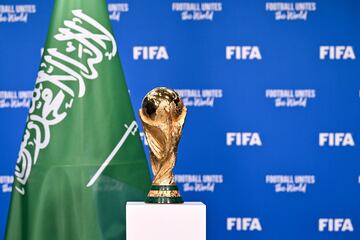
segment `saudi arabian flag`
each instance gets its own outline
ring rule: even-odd
[[[127,201],[144,200],[150,185],[150,177],[145,156],[120,63],[116,43],[112,33],[105,0],[56,0],[47,40],[36,82],[32,104],[30,108],[16,166],[12,197],[5,239],[10,240],[58,240],[125,239],[125,205]]]

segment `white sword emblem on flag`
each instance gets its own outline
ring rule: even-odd
[[[116,154],[122,146],[127,138],[128,138],[129,134],[135,135],[136,132],[138,127],[136,121],[134,121],[129,125],[131,126],[127,126],[125,123],[125,128],[127,128],[126,132],[124,134],[118,143],[100,167],[95,174],[90,180],[86,186],[87,187],[88,187],[92,186],[111,161]]]

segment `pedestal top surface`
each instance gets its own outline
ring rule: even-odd
[[[205,207],[205,204],[201,202],[186,202],[179,204],[153,204],[142,202],[127,202],[127,205],[143,205],[156,206],[154,205],[161,206],[177,206],[188,205],[186,206],[191,205],[204,205]]]

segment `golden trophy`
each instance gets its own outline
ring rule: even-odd
[[[154,177],[151,188],[147,196],[146,203],[184,203],[177,187],[173,173],[173,169],[176,161],[177,149],[180,139],[187,110],[179,96],[175,91],[163,87],[159,87],[152,90],[145,96],[142,102],[142,106],[139,112],[143,127],[150,150],[150,161]]]

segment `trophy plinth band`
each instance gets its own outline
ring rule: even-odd
[[[147,197],[148,198],[144,201],[147,203],[183,203],[182,197],[181,196],[176,185],[152,185]]]

